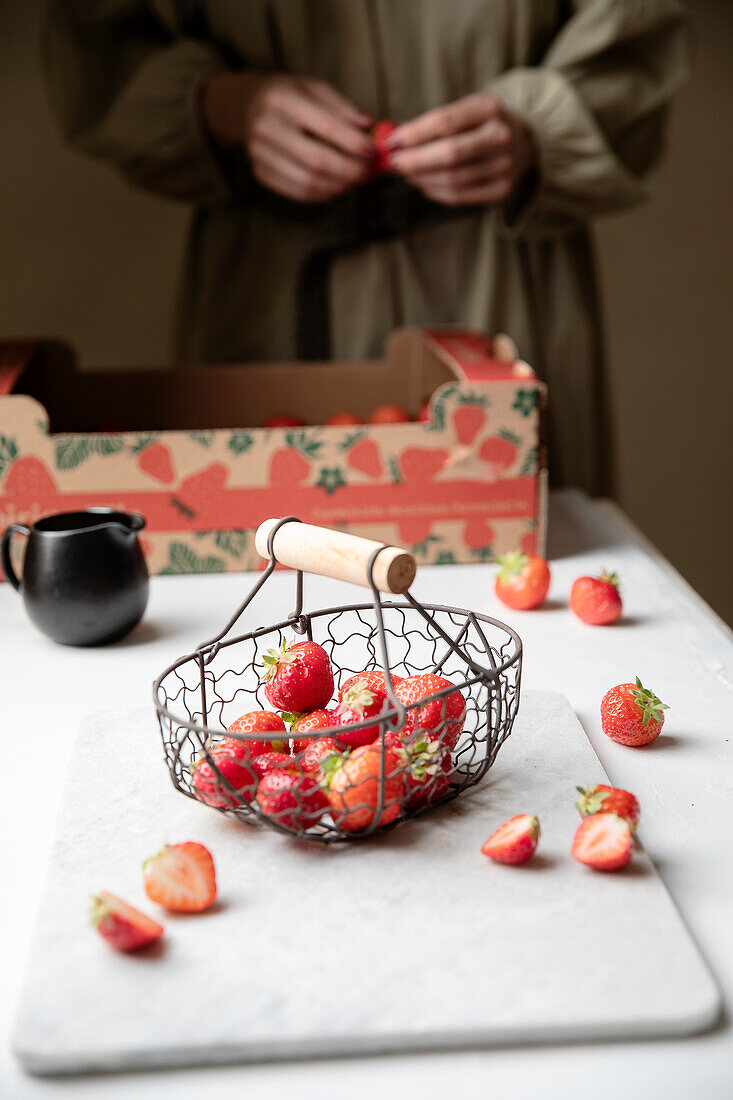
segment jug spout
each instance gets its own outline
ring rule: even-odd
[[[124,528],[136,534],[142,531],[146,525],[146,521],[145,517],[138,513],[128,513],[120,512],[116,514],[117,522]]]

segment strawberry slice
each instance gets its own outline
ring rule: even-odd
[[[162,926],[109,892],[102,891],[93,897],[91,916],[91,924],[107,942],[118,951],[131,952],[146,946],[163,935],[164,930]]]
[[[538,818],[528,814],[519,814],[501,825],[488,839],[481,848],[482,853],[497,862],[514,865],[524,863],[533,855],[538,843],[540,828]]]
[[[200,912],[210,907],[215,900],[217,892],[214,861],[207,847],[195,842],[185,842],[177,844],[164,846],[158,854],[145,861],[143,881],[146,893],[150,900],[171,910],[181,912]]]
[[[628,822],[615,814],[601,812],[585,818],[578,827],[572,844],[572,855],[576,860],[599,871],[613,871],[623,868],[630,862],[633,851],[632,832]]]

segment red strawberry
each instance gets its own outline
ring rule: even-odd
[[[653,692],[645,688],[637,676],[635,684],[629,683],[618,685],[607,692],[601,703],[601,720],[604,733],[612,739],[627,746],[637,747],[649,744],[657,738],[663,726],[665,719],[664,711],[669,709]]]
[[[330,756],[335,754],[342,755],[342,747],[332,736],[325,736],[309,742],[307,746],[303,751],[298,763],[302,771],[306,773],[318,774],[322,763]]]
[[[449,789],[453,763],[450,751],[445,749],[440,740],[421,737],[406,743],[402,741],[400,734],[389,732],[387,736],[387,742],[405,767],[406,808],[416,809],[438,801]]]
[[[421,674],[406,678],[394,689],[397,698],[407,709],[403,730],[403,739],[410,739],[413,734],[424,732],[431,733],[431,740],[440,739],[446,748],[454,749],[464,725],[466,713],[465,697],[448,679],[434,674]],[[420,701],[446,688],[454,688],[449,694],[427,702],[420,706],[414,706]]]
[[[518,453],[519,439],[510,432],[502,430],[498,435],[484,440],[479,450],[479,455],[482,460],[491,466],[497,476],[511,467],[515,461]]]
[[[358,441],[349,449],[347,461],[352,468],[370,477],[381,477],[383,470],[379,447],[375,441],[367,438]]]
[[[333,671],[326,651],[315,642],[305,641],[289,644],[284,639],[278,649],[270,649],[263,660],[264,668],[262,677],[265,682],[265,694],[272,705],[289,713],[307,713],[325,707],[331,698],[334,687]]]
[[[601,871],[613,871],[623,868],[630,862],[633,851],[633,839],[631,829],[627,821],[612,813],[599,813],[584,819],[578,827],[572,845],[572,856],[581,863]]]
[[[56,504],[59,494],[58,488],[47,466],[39,459],[33,456],[22,456],[13,462],[5,479],[4,490],[6,495],[22,503],[23,507],[33,510],[47,511]]]
[[[269,484],[284,486],[300,483],[304,481],[310,476],[311,468],[309,461],[299,452],[295,449],[286,447],[276,450],[270,458],[269,473]]]
[[[288,745],[287,727],[280,715],[270,711],[260,710],[246,713],[234,721],[227,729],[227,733],[248,736],[257,733],[283,734],[283,736],[273,739],[264,738],[239,742],[234,738],[226,739],[221,746],[243,745],[253,757],[265,752],[286,752]]]
[[[391,120],[383,120],[376,123],[372,128],[370,133],[374,144],[373,173],[377,174],[389,171],[391,167],[390,159],[391,155],[390,147],[386,143],[388,137],[396,128],[397,124]]]
[[[112,947],[119,951],[127,952],[134,951],[146,946],[163,935],[164,930],[162,926],[107,891],[102,891],[93,897],[91,915],[91,924]]]
[[[384,750],[384,769],[382,745],[376,743],[358,747],[349,753],[327,759],[324,767],[328,788],[328,797],[334,822],[341,829],[348,832],[359,831],[374,824],[378,827],[388,824],[400,815],[405,782],[404,767],[391,747]]]
[[[604,571],[599,577],[583,576],[576,579],[572,586],[569,599],[569,605],[572,611],[584,622],[591,625],[608,625],[617,621],[622,614],[622,603],[620,595],[618,578],[615,573],[608,573]]]
[[[253,770],[249,751],[242,745],[238,745],[237,751],[231,745],[221,748],[215,748],[209,751],[209,760],[202,758],[193,768],[193,787],[199,800],[213,807],[235,807],[243,802],[250,802],[254,796],[257,786],[257,777]]]
[[[195,842],[185,842],[178,844],[165,846],[159,853],[145,862],[143,879],[145,891],[150,900],[170,910],[184,912],[200,912],[210,907],[215,900],[217,892],[214,861],[207,847]]]
[[[533,855],[538,843],[540,828],[537,817],[527,814],[521,814],[512,818],[499,827],[482,846],[481,852],[496,862],[514,865],[526,862]]]
[[[345,410],[336,412],[330,415],[324,422],[326,426],[356,426],[362,423],[361,419],[353,413]]]
[[[408,422],[412,419],[405,408],[396,404],[383,404],[375,408],[372,412],[369,418],[369,423],[374,424],[394,424]]]
[[[541,605],[547,594],[551,580],[549,567],[544,558],[512,552],[496,558],[501,568],[495,579],[495,593],[502,602],[512,609],[527,610],[535,609]]]
[[[640,820],[640,807],[637,799],[632,793],[603,784],[599,784],[586,790],[580,787],[576,788],[580,794],[580,798],[576,802],[576,806],[583,818],[599,813],[613,813],[627,820],[632,830],[636,829]]]
[[[431,422],[432,418],[432,410],[430,405],[430,401],[428,398],[422,405],[418,414],[417,420],[424,423]]]
[[[373,669],[351,675],[341,686],[338,694],[339,702],[341,701],[345,693],[357,683],[362,683],[371,690],[375,689],[382,692],[386,695],[386,679],[384,671],[377,669]],[[401,682],[402,678],[392,673],[392,682],[394,687]]]
[[[261,753],[252,760],[252,769],[257,776],[261,779],[270,772],[278,768],[289,767],[295,769],[296,765],[293,757],[286,753],[277,751]]]
[[[486,418],[485,410],[480,405],[462,405],[456,409],[453,418],[454,429],[459,443],[465,446],[470,446],[478,433],[483,426]]]
[[[445,449],[412,447],[404,450],[400,456],[400,464],[406,480],[431,480],[444,468],[448,453]]]
[[[380,734],[380,722],[360,729],[352,728],[357,724],[380,715],[383,711],[392,709],[385,692],[376,687],[371,689],[362,681],[358,681],[343,693],[334,715],[335,721],[340,728],[337,736],[343,745],[353,748],[373,742]]]
[[[138,455],[137,460],[138,467],[144,472],[155,479],[165,484],[169,484],[175,480],[175,473],[172,456],[169,447],[159,441],[148,446]]]
[[[277,415],[270,418],[265,422],[264,427],[268,429],[281,428],[285,428],[304,427],[306,422],[301,418],[287,414],[282,415]]]
[[[292,715],[285,715],[292,719],[291,734],[294,738],[293,745],[293,752],[298,753],[308,748],[313,742],[313,738],[303,737],[295,737],[295,733],[304,734],[321,729],[331,728],[335,725],[334,712],[328,709],[319,709],[298,716]]]
[[[256,801],[262,813],[286,828],[296,831],[305,830],[318,822],[328,806],[328,800],[315,776],[292,770],[280,769],[269,772],[261,781],[257,791]]]

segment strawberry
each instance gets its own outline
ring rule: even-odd
[[[430,403],[430,398],[424,402],[419,411],[417,418],[417,422],[429,423],[432,419],[432,411]]]
[[[90,917],[92,926],[96,928],[100,935],[116,950],[126,952],[134,951],[146,946],[163,935],[164,930],[161,925],[107,891],[102,891],[93,897]]]
[[[270,772],[261,780],[257,792],[256,801],[262,813],[286,828],[296,831],[305,830],[318,822],[328,806],[328,801],[316,776],[296,771],[279,768]]]
[[[573,857],[580,862],[599,871],[613,871],[623,868],[630,862],[633,851],[633,838],[629,823],[618,815],[604,812],[584,818],[575,834],[571,851]]]
[[[318,709],[302,715],[284,715],[291,720],[291,734],[293,738],[293,752],[298,753],[306,749],[313,743],[313,739],[308,737],[295,737],[296,733],[305,734],[320,729],[332,728],[335,724],[334,711],[327,709]]]
[[[315,642],[305,641],[289,644],[284,639],[279,648],[269,650],[263,661],[264,666],[262,678],[265,682],[265,695],[274,707],[292,713],[306,713],[326,706],[333,694],[334,680],[331,665],[326,651]]]
[[[370,689],[363,681],[359,680],[342,694],[334,715],[335,722],[340,728],[337,736],[343,745],[353,748],[373,742],[380,734],[380,722],[360,729],[350,728],[391,708],[385,692],[376,687]]]
[[[303,427],[307,423],[301,418],[287,414],[282,415],[277,415],[270,418],[265,422],[264,427],[268,429]]]
[[[497,476],[503,473],[512,466],[516,459],[520,440],[510,432],[503,430],[496,435],[485,440],[479,449],[479,457],[493,468],[494,472]]]
[[[649,744],[657,738],[663,726],[665,719],[664,711],[669,709],[653,692],[645,688],[637,676],[635,684],[627,683],[618,685],[608,691],[601,702],[601,720],[604,733],[612,739],[627,746],[637,747]]]
[[[157,855],[145,861],[143,865],[143,881],[146,894],[150,900],[170,910],[182,912],[200,912],[210,907],[215,900],[217,891],[214,862],[210,851],[196,841],[164,846]]]
[[[270,772],[278,768],[289,767],[293,769],[296,765],[293,757],[286,753],[277,751],[261,753],[252,760],[252,771],[261,779]]]
[[[175,480],[175,473],[171,451],[165,444],[158,442],[149,445],[138,455],[137,462],[138,467],[145,473],[164,484],[169,484]]]
[[[391,732],[387,734],[387,743],[393,750],[405,768],[406,808],[416,809],[438,801],[447,791],[450,785],[450,776],[453,770],[453,763],[450,751],[445,749],[439,739],[429,739],[423,736],[407,743],[403,742],[399,733]]]
[[[496,558],[501,568],[495,580],[495,592],[498,598],[510,608],[521,610],[535,609],[541,605],[547,594],[550,582],[550,571],[547,562],[541,557],[512,552]]]
[[[608,625],[618,621],[622,612],[622,603],[619,591],[618,575],[604,571],[599,577],[583,576],[576,579],[572,586],[569,599],[569,607],[583,622],[592,625]]]
[[[235,807],[245,801],[250,802],[254,796],[257,785],[257,777],[252,767],[249,751],[241,744],[234,750],[233,743],[225,747],[219,747],[209,750],[209,759],[203,758],[194,765],[192,776],[193,787],[197,798],[208,805],[220,808],[227,807]]]
[[[482,853],[497,862],[514,865],[523,863],[530,859],[537,847],[540,831],[538,818],[528,814],[521,814],[512,818],[500,826],[486,841],[482,847]]]
[[[453,417],[453,425],[459,443],[465,446],[470,446],[485,422],[486,414],[484,409],[480,406],[467,404],[457,408]]]
[[[324,422],[326,426],[356,426],[362,423],[361,419],[353,413],[345,410],[336,412],[330,415]]]
[[[287,447],[276,450],[270,458],[269,471],[269,481],[270,485],[288,486],[305,481],[310,476],[311,470],[310,462],[295,449]]]
[[[444,467],[449,454],[446,450],[438,448],[430,448],[413,447],[403,450],[400,456],[400,463],[405,480],[424,481],[432,480]]]
[[[339,703],[342,699],[344,694],[357,683],[362,683],[371,690],[375,689],[381,691],[386,695],[386,679],[384,671],[377,669],[373,669],[351,675],[341,686],[338,693]],[[392,673],[392,682],[394,687],[401,682],[402,678]]]
[[[306,773],[318,774],[322,764],[329,756],[336,754],[342,755],[342,747],[332,736],[325,736],[309,742],[298,762],[302,771]]]
[[[381,120],[374,125],[370,132],[374,145],[373,170],[374,175],[390,171],[391,167],[390,159],[391,155],[391,149],[386,143],[387,139],[396,128],[397,124],[391,120]]]
[[[392,424],[408,422],[412,419],[405,408],[396,404],[383,404],[375,408],[372,412],[369,418],[369,423],[374,424]]]
[[[396,698],[408,708],[402,733],[404,739],[410,739],[414,733],[428,732],[432,740],[441,739],[445,748],[454,749],[464,725],[466,713],[465,697],[458,688],[448,694],[416,706],[420,701],[444,689],[454,687],[450,680],[434,674],[420,674],[403,679],[395,688]]]
[[[234,721],[227,729],[228,733],[250,737],[253,733],[271,733],[284,735],[275,739],[266,738],[242,741],[238,741],[234,738],[225,739],[221,746],[232,747],[236,745],[243,745],[250,753],[253,758],[265,752],[286,752],[288,747],[287,727],[280,715],[270,711],[260,710],[246,713]]]
[[[580,787],[576,788],[581,796],[576,802],[576,806],[583,818],[599,813],[613,813],[627,820],[632,830],[636,829],[640,820],[640,806],[635,796],[629,792],[603,784],[598,784],[586,790]]]
[[[322,766],[328,789],[328,799],[335,824],[344,831],[351,832],[362,830],[372,825],[379,827],[390,823],[399,816],[405,787],[405,773],[403,765],[392,748],[384,748],[384,768],[382,745],[375,743],[358,747],[349,753],[327,758]],[[380,812],[380,798],[382,798],[382,807]]]
[[[383,469],[379,446],[373,439],[360,439],[349,449],[347,460],[349,465],[354,469],[370,477],[381,477]]]
[[[7,496],[21,502],[24,508],[46,511],[54,507],[58,499],[59,490],[47,466],[39,459],[30,455],[17,458],[13,461],[5,480],[4,491]]]

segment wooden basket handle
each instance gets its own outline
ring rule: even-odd
[[[417,566],[414,556],[403,549],[330,529],[289,520],[276,530],[272,543],[272,553],[278,562],[295,569],[363,586],[370,587],[369,564],[375,551],[382,550],[373,561],[373,581],[376,588],[383,593],[398,594],[406,592],[414,580]],[[275,518],[264,521],[255,532],[255,548],[263,558],[270,559],[269,537],[272,531],[281,521]]]

